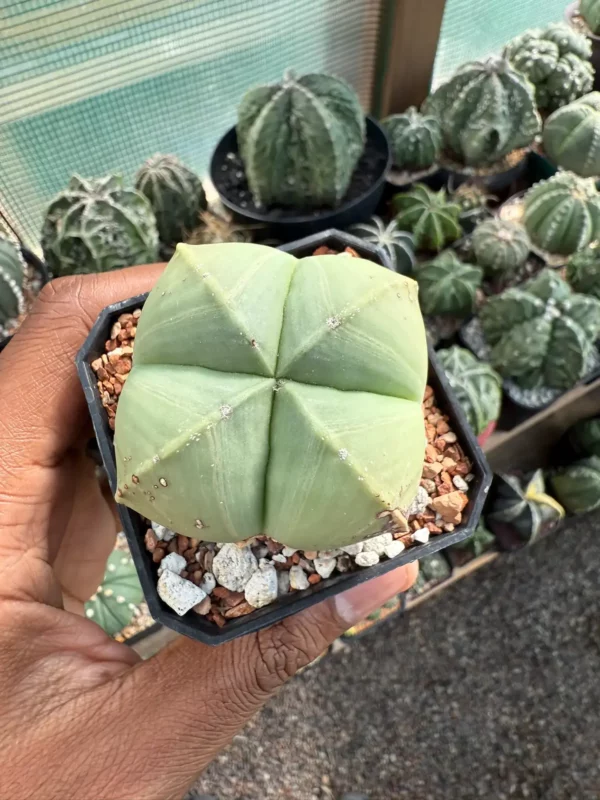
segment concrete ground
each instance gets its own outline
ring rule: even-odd
[[[505,556],[411,612],[405,619],[391,619],[294,679],[237,738],[205,774],[196,789],[224,800],[337,800],[343,792],[362,791],[372,800],[505,800],[600,800],[600,514],[576,521],[530,549]]]

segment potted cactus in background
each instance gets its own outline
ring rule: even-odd
[[[461,262],[454,251],[447,250],[417,270],[415,277],[419,285],[419,297],[422,311],[427,316],[445,316],[461,320],[471,315],[475,311],[478,290],[481,284],[483,272],[479,267]]]
[[[578,99],[554,112],[545,123],[543,134],[543,145],[545,153],[552,163],[558,167],[572,172],[584,178],[600,177],[600,92],[593,92]]]
[[[562,469],[556,471],[551,475],[550,480],[556,498],[570,514],[578,515],[590,512],[600,508],[600,458],[596,456],[590,456],[589,458],[578,461]]]
[[[575,292],[592,295],[600,300],[600,251],[595,247],[589,247],[574,254],[567,263],[566,270],[566,279]]]
[[[362,223],[357,223],[348,229],[349,233],[384,251],[394,272],[406,275],[412,275],[415,264],[414,239],[412,235],[400,229],[394,219],[386,225],[380,217],[374,216]]]
[[[415,107],[411,107],[403,113],[392,115],[382,120],[382,125],[389,139],[393,158],[393,167],[388,173],[387,180],[395,186],[402,186],[421,180],[437,171],[437,164],[442,148],[442,132],[440,122],[436,116],[429,114],[421,114]]]
[[[485,186],[481,185],[474,181],[464,181],[455,190],[451,190],[450,196],[453,203],[459,205],[460,209],[459,222],[466,234],[471,233],[476,226],[481,222],[490,217],[491,213],[490,204],[498,200],[498,198],[487,191]]]
[[[579,33],[587,37],[591,47],[591,62],[595,72],[594,85],[594,90],[600,90],[600,4],[599,0],[576,0],[568,5],[565,12],[566,23]]]
[[[530,252],[531,244],[528,234],[522,226],[496,218],[492,218],[479,224],[472,235],[472,245],[476,263],[483,268],[485,276],[493,282],[502,284],[514,276],[526,262]]]
[[[105,574],[103,581],[94,594],[85,604],[85,611],[86,617],[93,620],[111,636],[115,636],[123,631],[132,621],[139,612],[139,607],[143,599],[143,592],[132,557],[125,551],[116,548],[108,558]]]
[[[451,243],[459,239],[462,234],[462,229],[459,222],[460,212],[460,206],[448,199],[448,195],[444,189],[434,192],[423,184],[417,183],[410,191],[395,195],[392,201],[392,208],[395,215],[395,222],[400,229],[408,231],[413,234],[416,249],[421,250],[438,252]]]
[[[573,425],[568,432],[568,439],[574,451],[580,456],[595,456],[600,458],[600,417],[595,417],[581,420]]]

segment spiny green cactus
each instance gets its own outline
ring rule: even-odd
[[[473,167],[493,165],[513,151],[530,145],[540,129],[541,121],[536,109],[532,84],[504,59],[493,57],[484,62],[474,62],[463,65],[451,79],[439,87],[428,99],[424,105],[424,112],[438,117],[442,126],[445,149],[462,163]]]
[[[472,239],[473,248],[477,264],[483,268],[486,275],[492,277],[500,275],[506,276],[517,271],[526,261],[531,248],[531,243],[526,231],[521,225],[495,218],[483,222],[475,229]]]
[[[348,232],[385,251],[394,271],[398,273],[408,275],[412,273],[415,264],[414,239],[412,235],[399,229],[397,223],[393,220],[386,225],[380,217],[374,215],[368,221],[355,224],[349,228]]]
[[[390,141],[395,166],[404,170],[425,170],[433,166],[439,157],[442,145],[442,135],[440,123],[436,116],[419,113],[415,107],[411,107],[401,114],[395,114],[384,119],[382,123]]]
[[[551,484],[558,501],[572,514],[584,514],[600,508],[600,458],[594,456],[577,462],[551,476]]]
[[[17,318],[25,311],[25,300],[23,292],[24,268],[25,264],[18,248],[8,239],[0,235],[0,328],[8,322]]]
[[[594,417],[589,419],[581,420],[574,425],[569,429],[568,436],[571,443],[578,455],[585,456],[595,456],[600,458],[600,417]]]
[[[600,32],[600,0],[580,0],[579,5],[579,10],[581,15],[587,24],[593,34],[598,35]]]
[[[488,364],[479,361],[469,350],[456,346],[437,351],[437,356],[441,364],[471,427],[477,436],[481,434],[490,424],[499,419],[502,399],[502,380],[496,371]]]
[[[567,263],[566,276],[568,282],[576,292],[593,295],[600,300],[600,250],[595,247],[589,247],[573,255]]]
[[[589,371],[595,341],[600,333],[600,301],[590,296],[572,293],[570,287],[556,272],[544,268],[536,277],[517,288],[510,288],[488,300],[480,313],[480,319],[487,342],[491,346],[490,363],[502,376],[512,379],[524,388],[545,387],[564,390],[569,389]]]
[[[600,176],[600,92],[593,92],[557,110],[548,119],[544,127],[543,142],[545,153],[556,165],[566,170],[570,170],[583,177]]]
[[[460,207],[449,201],[446,191],[433,192],[423,184],[417,182],[409,192],[401,193],[394,196],[392,203],[396,223],[400,229],[412,232],[417,249],[439,251],[462,235],[462,230],[459,223]]]
[[[186,241],[188,236],[200,223],[200,212],[207,208],[207,202],[200,178],[175,155],[165,155],[155,154],[142,165],[135,178],[135,188],[148,199],[155,215],[160,240],[163,245],[174,246],[179,242]]]
[[[311,74],[296,78],[291,71],[286,71],[282,83],[252,88],[244,95],[238,110],[237,135],[240,153],[254,200],[257,206],[289,206],[301,209],[322,206],[335,206],[342,200],[349,186],[352,174],[363,151],[365,138],[365,119],[358,97],[352,88],[340,79],[324,74]]]
[[[600,196],[593,180],[581,178],[569,172],[560,172],[547,180],[534,185],[525,196],[524,205],[524,224],[531,239],[540,248],[553,254],[570,255],[584,248],[600,236]]]
[[[453,251],[449,250],[441,254],[428,264],[418,269],[415,276],[419,286],[419,299],[423,313],[428,316],[449,316],[459,318],[464,318],[470,315],[475,309],[476,295],[482,281],[483,273],[481,268],[461,262]]]
[[[128,553],[118,550],[114,550],[109,557],[103,582],[89,601],[85,603],[85,615],[103,628],[109,635],[114,636],[130,624],[135,614],[136,609],[143,599],[143,593],[132,558]]]
[[[382,512],[408,506],[419,485],[425,444],[421,406],[427,371],[427,348],[415,282],[373,263],[347,254],[317,256],[301,259],[272,248],[251,244],[181,245],[145,303],[137,331],[134,362],[118,404],[115,439],[118,470],[117,501],[180,533],[219,542],[239,541],[264,533],[291,547],[323,550],[355,542],[382,530]]]
[[[569,103],[591,91],[595,72],[589,60],[591,56],[591,44],[585,36],[576,32],[571,26],[561,23],[549,25],[545,30],[532,29],[517,37],[506,46],[504,56],[535,85],[538,108],[551,111]]]
[[[556,522],[566,516],[563,507],[546,492],[543,470],[539,469],[526,479],[522,479],[514,475],[501,474],[495,475],[486,520],[487,524],[499,523],[510,526],[524,542],[533,543],[548,524]]]
[[[75,175],[71,179],[66,190],[58,194],[47,210],[41,234],[41,240],[45,258],[54,276],[103,272],[128,266],[156,261],[158,253],[158,236],[154,214],[148,200],[141,194],[135,191],[124,189],[122,178],[117,176],[88,180]]]

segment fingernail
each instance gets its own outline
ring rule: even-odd
[[[333,600],[337,614],[343,622],[351,626],[357,623],[379,608],[394,596],[407,590],[413,584],[418,572],[418,565],[415,563],[404,566],[385,575],[367,582],[334,597]]]

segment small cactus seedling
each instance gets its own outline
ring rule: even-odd
[[[118,469],[117,501],[184,535],[219,542],[241,541],[263,533],[290,547],[322,550],[353,543],[382,530],[392,511],[407,508],[419,486],[425,443],[421,405],[427,372],[427,348],[415,282],[373,263],[347,254],[315,256],[302,259],[272,248],[251,244],[181,245],[146,301],[137,329],[134,364],[120,397],[116,420],[115,444]]]
[[[297,78],[288,70],[281,83],[253,88],[244,95],[238,110],[237,135],[240,153],[256,206],[289,206],[301,209],[339,204],[348,189],[353,172],[364,149],[366,122],[358,97],[352,88],[340,79],[324,74],[310,74]]]
[[[420,114],[415,107],[410,107],[406,112],[390,116],[383,120],[382,124],[390,141],[395,166],[399,169],[413,171],[426,170],[433,166],[439,157],[442,145],[442,134],[439,120],[434,115]]]
[[[596,417],[588,419],[581,420],[571,427],[568,432],[569,440],[578,455],[585,456],[595,456],[600,458],[600,417]]]
[[[437,356],[441,364],[471,427],[477,436],[482,433],[493,422],[497,421],[500,415],[502,398],[502,380],[498,373],[488,364],[481,362],[469,350],[456,346],[438,351]]]
[[[483,272],[481,268],[461,262],[453,251],[449,250],[441,254],[428,264],[418,269],[415,276],[419,286],[419,295],[422,312],[428,316],[444,316],[462,319],[468,317],[475,309],[477,291],[482,284]]]
[[[490,277],[507,276],[514,273],[526,262],[531,248],[531,244],[528,234],[521,225],[495,218],[482,222],[475,230],[472,238],[473,250],[477,264],[483,268],[486,275]]]
[[[380,217],[372,216],[369,220],[349,227],[348,232],[385,251],[394,271],[401,274],[410,275],[415,265],[414,240],[412,235],[400,229],[394,219],[386,225]]]
[[[524,480],[514,475],[501,474],[494,476],[491,498],[491,505],[485,518],[487,524],[499,523],[508,526],[514,530],[522,541],[532,544],[549,524],[557,522],[565,516],[564,508],[546,492],[543,470],[539,469],[528,478]]]
[[[456,204],[449,201],[445,189],[435,193],[423,184],[416,183],[411,191],[395,195],[392,202],[396,223],[400,229],[409,231],[413,234],[417,249],[434,251],[438,252],[462,235],[462,230],[459,223],[460,207]]]
[[[579,12],[594,35],[598,35],[600,32],[600,0],[580,0],[579,5]]]
[[[182,241],[187,241],[187,237],[198,225],[200,212],[207,208],[207,202],[200,178],[190,169],[183,164],[177,156],[157,154],[148,159],[137,173],[134,187],[148,199],[155,215],[160,240],[163,245],[173,246]]]
[[[0,328],[4,327],[7,323],[18,318],[25,310],[25,300],[23,292],[24,262],[20,252],[14,244],[7,238],[0,236]]]
[[[577,462],[557,472],[551,476],[551,484],[558,501],[566,508],[569,513],[577,515],[587,513],[600,508],[600,458],[593,456]]]
[[[535,277],[518,288],[510,288],[488,300],[479,315],[487,343],[491,346],[490,363],[502,376],[512,379],[523,388],[545,387],[564,390],[569,389],[589,371],[594,350],[593,345],[600,332],[600,301],[590,296],[573,293],[567,283],[556,273],[545,268]]]
[[[524,208],[524,223],[527,231],[534,244],[552,254],[570,255],[586,247],[593,241],[600,237],[600,196],[593,180],[581,178],[569,172],[559,172],[548,180],[538,183],[525,195]]]
[[[158,235],[154,214],[148,200],[140,192],[124,189],[122,179],[118,176],[87,180],[73,175],[66,190],[58,194],[47,210],[42,230],[41,238],[44,255],[50,269],[55,277],[67,275],[108,271],[132,265],[155,262],[158,254]]]
[[[109,557],[103,582],[89,601],[85,603],[85,613],[88,618],[94,621],[110,635],[114,636],[130,624],[134,617],[136,610],[143,598],[143,593],[132,558],[126,551],[114,550]]]
[[[600,92],[593,92],[557,110],[549,117],[544,127],[543,138],[544,149],[548,157],[558,166],[584,177],[600,176]]]
[[[429,97],[424,106],[424,113],[433,115],[439,119],[442,127],[445,149],[463,165],[476,167],[493,165],[515,150],[528,146],[539,132],[541,124],[535,105],[533,85],[504,59],[493,57],[484,62],[474,62],[463,65],[451,79],[443,84]]]
[[[592,295],[600,300],[600,251],[595,247],[589,247],[573,255],[567,263],[566,274],[567,280],[575,292]]]

